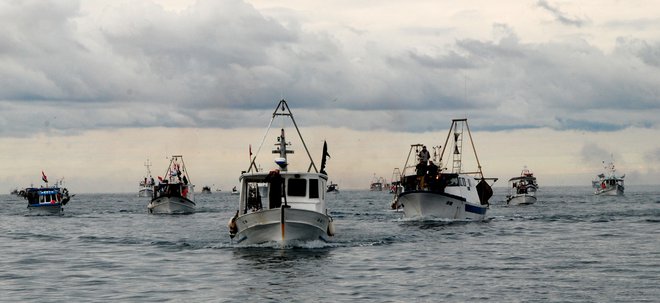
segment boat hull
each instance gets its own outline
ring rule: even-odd
[[[186,198],[178,196],[162,196],[151,200],[147,207],[149,212],[153,214],[187,214],[195,212],[195,203],[192,201]]]
[[[603,189],[599,188],[595,191],[595,195],[614,196],[620,196],[624,194],[624,190],[622,186],[618,185],[610,187]]]
[[[264,210],[251,213],[238,217],[236,220],[238,231],[236,237],[238,243],[245,244],[258,244],[271,242],[275,242],[284,245],[294,242],[303,242],[317,240],[328,241],[328,226],[330,223],[330,219],[327,215],[313,211],[307,210],[281,207],[283,208]]]
[[[459,197],[442,193],[423,191],[413,191],[400,194],[398,198],[398,204],[403,207],[405,218],[438,218],[456,220],[481,220],[485,219],[488,206],[470,203]]]
[[[38,204],[28,205],[28,210],[30,215],[60,215],[63,213],[63,209],[61,204],[59,203],[55,203],[57,204]]]
[[[538,197],[526,194],[519,194],[517,195],[509,196],[507,199],[507,204],[512,205],[527,205],[536,203]]]
[[[141,188],[138,193],[138,197],[152,197],[153,195],[153,190],[150,186],[149,188]]]

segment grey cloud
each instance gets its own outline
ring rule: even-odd
[[[565,25],[581,27],[589,22],[588,20],[572,16],[569,16],[565,13],[560,10],[559,7],[551,5],[551,4],[544,0],[540,0],[537,2],[537,6],[547,11],[553,15],[557,21]]]
[[[589,142],[584,144],[580,152],[580,156],[582,161],[586,163],[601,163],[604,161],[609,162],[611,158],[612,154],[608,151],[602,147],[592,142]]]
[[[421,42],[394,48],[365,31],[348,38],[328,32],[304,30],[302,17],[286,11],[282,20],[269,18],[242,1],[200,1],[186,10],[176,13],[142,1],[130,7],[110,4],[103,11],[82,11],[77,2],[19,2],[0,10],[0,14],[13,22],[0,30],[0,37],[21,43],[0,43],[0,76],[7,80],[0,83],[1,136],[59,132],[67,133],[97,128],[146,127],[262,127],[252,119],[255,114],[272,111],[272,106],[282,97],[313,117],[308,124],[368,129],[420,131],[444,129],[447,119],[468,116],[474,128],[496,130],[545,127],[591,131],[611,131],[633,126],[659,127],[657,115],[660,79],[656,78],[659,46],[657,41],[621,39],[614,53],[606,53],[583,40],[541,43],[523,43],[508,24],[493,24],[493,40],[462,39],[446,42],[427,38],[434,32],[419,31]],[[55,11],[44,24],[53,31],[31,26],[23,16],[35,19],[40,13]],[[28,122],[34,117],[49,124]]]
[[[616,46],[615,53],[625,55],[629,54],[638,58],[646,64],[653,66],[657,68],[660,67],[660,42],[656,42],[655,44],[650,44],[646,41],[639,39],[619,37],[616,41]]]
[[[645,160],[651,162],[660,162],[660,148],[657,148],[648,152],[644,155]]]

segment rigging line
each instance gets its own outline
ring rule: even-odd
[[[275,115],[273,115],[266,130],[264,134],[261,142],[258,148],[256,153],[254,155],[250,164],[250,166],[248,169],[248,171],[250,171],[255,162],[256,158],[260,151],[265,141],[267,135],[271,127],[275,117]]]

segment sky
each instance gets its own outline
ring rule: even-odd
[[[390,180],[394,168],[403,166],[411,144],[442,145],[453,118],[467,118],[485,175],[500,178],[496,185],[503,186],[526,166],[535,173],[541,186],[586,186],[602,169],[602,161],[615,161],[619,174],[626,174],[627,185],[660,184],[660,17],[657,13],[660,1],[620,0],[558,1],[554,0],[506,1],[324,1],[152,0],[136,1],[10,0],[0,2],[0,92],[0,191],[40,183],[42,170],[53,180],[63,179],[72,193],[136,192],[148,158],[154,175],[163,175],[170,155],[183,154],[192,182],[226,190],[237,184],[240,172],[249,166],[249,146],[258,149],[278,100],[286,98],[318,167],[324,140],[331,156],[327,169],[330,179],[345,189],[366,189],[375,176]],[[257,162],[267,170],[273,165],[269,149],[278,133],[270,131]],[[294,143],[298,158],[305,150]]]

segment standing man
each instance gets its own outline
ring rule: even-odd
[[[422,149],[419,153],[419,159],[425,163],[425,165],[429,163],[428,162],[430,158],[430,154],[425,145]]]

